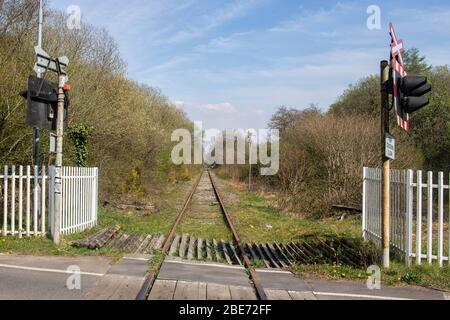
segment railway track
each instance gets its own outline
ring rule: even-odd
[[[202,259],[204,253],[206,258],[214,258],[219,262],[223,262],[221,258],[221,252],[224,258],[229,264],[233,264],[232,256],[237,263],[243,265],[246,269],[257,296],[261,300],[267,300],[267,296],[262,286],[259,281],[254,268],[241,242],[231,216],[226,209],[224,202],[210,171],[206,171],[199,177],[178,214],[170,232],[163,242],[162,249],[163,257],[167,255],[173,255],[177,254],[182,257],[187,256],[188,259],[194,259],[194,250],[196,253],[196,257]],[[209,179],[211,188],[228,228],[231,231],[234,241],[230,243],[226,243],[225,241],[221,241],[221,245],[214,239],[211,244],[208,240],[195,239],[186,235],[177,236],[177,230],[185,215],[197,190],[205,175]],[[153,275],[153,279],[149,279],[144,286],[137,298],[144,298],[148,293],[155,279]],[[205,190],[204,182],[202,189]]]
[[[196,261],[214,262],[245,267],[258,298],[262,300],[268,299],[258,280],[254,267],[272,269],[288,269],[295,264],[342,264],[364,268],[374,263],[378,259],[369,248],[345,238],[322,239],[314,237],[306,238],[290,243],[242,243],[213,176],[209,171],[205,171],[196,181],[181,208],[168,235],[157,234],[153,235],[129,235],[120,231],[118,226],[108,228],[85,240],[76,241],[71,245],[88,248],[94,250],[104,247],[135,254],[154,254],[161,251],[163,258],[170,256],[177,259]],[[197,237],[183,232],[177,233],[180,229],[184,229],[183,223],[188,220],[190,229],[203,225],[215,231],[211,234],[224,236],[225,240],[219,237],[210,239]],[[148,296],[158,272],[148,276],[136,299],[143,300]],[[156,270],[160,270],[163,260]]]

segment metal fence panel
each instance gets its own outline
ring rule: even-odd
[[[445,192],[447,192],[450,201],[450,185],[444,183],[444,172],[437,173],[437,184],[433,183],[435,175],[432,171],[427,173],[426,184],[423,180],[423,171],[418,171],[414,174],[413,170],[391,170],[391,206],[390,227],[391,245],[397,252],[401,253],[408,265],[409,265],[414,257],[417,264],[421,264],[424,259],[431,265],[436,260],[441,267],[446,260],[450,263],[449,257],[450,253],[450,229],[446,237],[445,228],[449,228],[445,221]],[[363,237],[381,247],[382,231],[381,226],[382,210],[381,187],[382,189],[381,169],[364,168],[363,179]],[[426,210],[426,216],[423,211],[424,206]],[[450,205],[449,207],[449,221],[450,219]],[[446,257],[446,247],[448,252]]]

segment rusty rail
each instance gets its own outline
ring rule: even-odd
[[[233,235],[233,237],[239,249],[244,265],[248,271],[252,282],[255,288],[257,295],[260,300],[268,300],[267,296],[262,286],[258,280],[255,270],[252,265],[250,260],[245,253],[244,248],[241,242],[231,216],[227,210],[210,171],[207,170],[213,189],[214,193],[219,202],[222,211],[225,216],[228,225]],[[203,175],[203,172],[199,177],[185,201],[182,208],[178,214],[170,232],[166,239],[162,249],[163,258],[166,255],[175,237],[178,226],[182,220],[189,205],[197,189]],[[137,300],[144,300],[156,279],[157,274],[155,273],[147,278],[143,287],[138,295]],[[156,268],[159,270],[163,262]]]
[[[249,272],[252,281],[259,299],[262,300],[268,300],[267,296],[264,290],[257,277],[255,270],[252,265],[250,260],[245,253],[243,246],[240,240],[239,236],[235,227],[231,216],[228,212],[214,180],[209,170],[208,169],[208,174],[210,179],[216,196],[219,201],[222,210],[226,218],[228,224],[233,235],[235,241],[238,247],[245,266]]]

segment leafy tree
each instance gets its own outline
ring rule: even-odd
[[[350,85],[348,89],[339,97],[338,101],[331,105],[329,111],[330,113],[338,115],[352,115],[375,116],[379,115],[380,103],[380,81],[378,76],[373,75],[364,78],[355,85]]]
[[[431,70],[431,66],[426,62],[426,57],[421,55],[418,49],[416,48],[413,48],[406,50],[403,55],[405,66],[405,68],[408,73],[415,74],[424,74],[430,71]]]
[[[448,66],[443,66],[434,68],[429,72],[429,80],[433,87],[431,95],[430,104],[412,116],[412,129],[411,134],[413,135],[414,141],[421,149],[425,160],[425,164],[428,170],[441,170],[446,172],[450,172],[450,155],[448,151],[450,150],[450,70]]]
[[[295,122],[310,115],[315,114],[320,114],[320,111],[316,105],[312,104],[308,108],[303,110],[299,110],[294,108],[289,108],[285,106],[280,107],[277,111],[271,118],[269,124],[269,128],[274,129],[278,129],[280,132],[280,136],[283,136],[287,129]]]

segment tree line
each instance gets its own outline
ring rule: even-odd
[[[269,121],[269,127],[280,131],[280,171],[275,177],[253,177],[260,189],[278,191],[278,205],[288,211],[303,215],[323,216],[328,214],[332,206],[342,204],[359,206],[361,202],[362,178],[362,170],[364,166],[373,167],[381,167],[380,104],[380,80],[378,75],[369,75],[347,89],[327,111],[322,111],[314,104],[305,109],[291,108],[282,105]],[[397,140],[396,160],[392,164],[395,169],[415,169],[450,172],[450,166],[450,80],[450,70],[448,66],[430,66],[417,49],[413,48],[405,52],[406,71],[410,74],[419,74],[426,75],[433,87],[429,106],[414,114],[411,121],[411,132],[407,133],[395,124],[395,111],[391,110],[391,131]],[[242,166],[233,168],[225,166],[221,170],[224,175],[244,181],[248,176],[248,166]]]
[[[49,8],[45,1],[43,40],[43,49],[53,56],[67,56],[70,60],[68,71],[71,88],[70,95],[69,123],[64,146],[64,166],[96,166],[100,168],[102,197],[107,199],[110,195],[133,193],[144,194],[147,189],[164,181],[175,181],[186,168],[172,166],[170,161],[171,133],[179,127],[191,127],[190,120],[179,110],[157,89],[130,81],[126,75],[126,65],[113,38],[106,31],[83,22],[80,29],[69,30],[66,25],[67,17],[63,12]],[[0,2],[0,157],[1,164],[33,165],[33,129],[26,126],[26,101],[18,95],[20,91],[26,90],[28,75],[34,74],[33,67],[35,62],[34,47],[37,41],[38,15],[38,0],[5,0]],[[52,163],[52,156],[49,152],[49,131],[41,130],[42,159],[38,165],[48,165]],[[49,74],[45,78],[56,82],[56,77]]]

